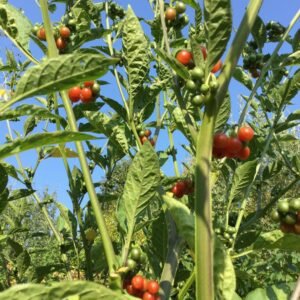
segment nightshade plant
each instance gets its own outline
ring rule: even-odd
[[[233,33],[231,0],[183,0],[178,3],[150,0],[148,4],[153,11],[153,20],[139,19],[130,5],[126,9],[112,1],[39,1],[43,23],[33,26],[29,19],[5,0],[0,1],[0,28],[23,55],[24,61],[17,62],[12,51],[8,51],[5,64],[0,66],[6,77],[6,101],[0,102],[0,121],[7,121],[10,137],[1,147],[0,212],[4,213],[10,201],[21,201],[25,197],[33,197],[39,204],[58,245],[65,278],[72,279],[71,268],[77,268],[78,278],[82,271],[87,281],[72,281],[42,285],[16,285],[0,293],[0,299],[65,299],[78,296],[78,299],[131,299],[135,296],[150,299],[241,299],[239,282],[242,274],[234,268],[244,263],[243,258],[256,252],[275,249],[300,252],[299,233],[295,229],[285,233],[277,229],[265,232],[254,226],[267,216],[274,205],[300,184],[300,156],[285,149],[285,142],[298,147],[300,141],[293,130],[300,122],[299,110],[285,115],[300,89],[299,55],[300,49],[300,31],[290,34],[300,15],[299,10],[287,27],[270,20],[267,24],[258,16],[263,0],[250,0],[239,27]],[[39,166],[49,157],[62,158],[69,183],[69,194],[73,207],[73,212],[55,201],[61,215],[54,221],[34,190],[34,177]],[[19,245],[9,233],[1,230],[0,247],[13,249],[17,283],[30,282],[30,258],[25,245]],[[94,182],[93,171],[100,167],[109,180],[120,161],[128,158],[132,160],[120,195],[113,187]],[[237,124],[229,125],[231,99],[228,87],[232,78],[249,89],[249,95],[243,95],[243,107]],[[297,274],[293,274],[292,281],[284,282],[284,289],[277,286],[254,290],[245,299],[258,299],[257,294],[274,294],[287,300],[296,285]],[[176,150],[179,146],[173,135],[178,131],[185,137],[184,149],[191,155],[191,163],[180,175]],[[119,90],[120,101],[107,97],[100,87],[108,83],[100,78],[109,72],[114,75],[112,84]],[[34,169],[24,169],[17,153],[36,148],[38,155]],[[287,186],[273,185],[269,196],[265,200],[266,189],[263,184],[285,170],[289,173]],[[56,2],[66,6],[60,24],[52,24],[48,10],[55,10]],[[299,229],[299,210],[293,206],[293,211],[283,211],[281,217]],[[229,138],[222,146],[223,156],[212,157],[214,136]],[[160,170],[170,155],[174,165],[174,177],[168,177]],[[23,122],[23,131],[15,140],[11,134],[11,120]],[[34,42],[45,56],[40,62],[31,53],[30,41]],[[9,176],[19,181],[25,187],[15,191],[8,188]],[[170,144],[158,152],[160,134],[166,131]],[[146,287],[138,274],[159,281],[160,293],[156,281],[151,281],[152,287]],[[4,159],[16,154],[19,163],[18,167],[8,164]],[[117,225],[111,223],[113,212],[106,212],[111,202],[116,210]],[[278,54],[284,42],[292,49],[289,53]],[[78,166],[71,168],[69,161],[70,157],[78,159]],[[276,43],[275,50],[268,54],[268,43]],[[222,192],[217,188],[220,181],[226,182]],[[151,36],[145,36],[144,27],[151,28]],[[66,147],[68,142],[74,142],[75,150]],[[253,129],[244,134],[239,130],[249,127]],[[183,264],[188,276],[180,275]],[[3,263],[9,259],[2,254]]]

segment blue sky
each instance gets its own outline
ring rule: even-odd
[[[68,187],[67,177],[61,159],[48,159],[41,164],[37,172],[34,182],[34,188],[41,193],[46,187],[51,192],[56,192],[58,200],[70,207],[70,202],[66,191]],[[292,18],[300,8],[300,4],[299,0],[290,0],[286,2],[277,0],[265,0],[261,10],[260,15],[265,22],[272,20],[277,20],[285,26],[287,26]],[[26,16],[34,23],[36,22],[41,23],[41,14],[39,8],[34,0],[28,0],[24,1],[16,0],[8,0],[9,3],[24,10]],[[147,0],[135,0],[131,1],[121,0],[116,2],[125,7],[130,4],[138,16],[141,16],[146,19],[151,19],[153,15]],[[243,94],[248,95],[248,91],[236,82],[232,81],[230,88],[233,108],[231,122],[236,121],[239,114],[239,95]],[[233,14],[233,27],[237,28],[243,15],[243,13],[248,3],[246,0],[232,0]],[[35,164],[36,156],[34,150],[21,154],[22,161],[25,167],[31,167]],[[115,99],[120,99],[119,95],[114,87],[114,81],[112,84],[103,88],[103,94]],[[11,44],[2,38],[0,40],[0,56],[3,60],[6,48],[11,48]],[[52,21],[59,21],[64,10],[61,4],[56,13],[52,15]],[[5,122],[0,122],[0,131],[2,135],[0,142],[4,142],[7,131]],[[157,146],[158,149],[165,149],[164,141],[166,140],[166,134],[162,133]],[[173,175],[173,170],[172,163],[169,161],[164,169],[167,174]],[[179,158],[181,161],[187,159],[187,153],[183,150],[179,148]],[[180,143],[185,143],[180,134],[175,134],[175,140]],[[99,170],[94,177],[95,181],[102,180],[102,174]],[[41,54],[35,48],[31,48],[35,57],[40,58]],[[291,51],[290,47],[286,46],[282,48],[283,52]],[[299,21],[291,33],[294,33],[300,26]],[[70,165],[76,164],[77,159],[70,159]],[[8,162],[15,163],[15,157],[7,159]],[[300,109],[299,103],[291,109]],[[11,123],[12,127],[20,130],[19,126],[15,127],[15,123]],[[11,182],[12,187],[18,187],[17,183]],[[145,27],[145,31],[149,33],[149,28]],[[187,14],[191,14],[191,9],[189,9]],[[112,81],[110,77],[107,81]]]

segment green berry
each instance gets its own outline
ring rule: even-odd
[[[284,217],[284,221],[286,224],[293,225],[297,222],[297,218],[295,214],[288,214]]]
[[[190,74],[192,78],[192,79],[197,80],[202,80],[204,77],[204,72],[201,68],[197,67],[193,68],[195,69],[190,70]]]
[[[205,97],[202,95],[196,95],[192,98],[192,102],[195,106],[199,106],[205,102]]]
[[[283,201],[279,201],[277,208],[278,212],[285,213],[289,212],[289,203],[285,200],[281,200]]]
[[[298,212],[296,211],[300,211],[300,198],[296,198],[298,199],[292,199],[289,203],[290,208],[295,211]]]
[[[185,12],[186,11],[186,7],[185,3],[181,2],[182,1],[177,1],[175,7],[176,10],[178,14],[181,14]]]
[[[93,95],[98,96],[100,92],[100,85],[96,82],[95,82],[92,87],[92,91]]]
[[[207,94],[209,92],[210,88],[208,84],[202,84],[200,88],[200,90],[203,94]]]
[[[277,210],[273,210],[270,216],[272,220],[276,222],[280,221],[280,215],[278,211]]]
[[[219,83],[216,81],[211,81],[209,84],[211,91],[213,92],[217,91],[217,90],[219,87]]]
[[[188,80],[186,83],[186,89],[190,91],[195,91],[197,88],[196,83],[192,80]]]
[[[137,265],[136,261],[130,258],[127,260],[127,266],[130,270],[134,270],[135,269]]]
[[[141,256],[141,252],[140,249],[136,248],[132,248],[130,252],[130,258],[131,258],[136,261],[140,261],[139,260]]]

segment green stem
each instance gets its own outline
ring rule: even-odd
[[[89,169],[82,143],[80,142],[75,142],[83,175],[86,186],[90,199],[95,216],[95,217],[103,242],[104,249],[109,269],[109,271],[113,276],[114,268],[116,263],[116,259],[115,254],[109,234],[107,230],[100,204],[98,200]],[[49,57],[54,57],[58,55],[58,52],[55,43],[52,31],[50,17],[49,19],[47,0],[41,0],[40,2],[43,19],[48,45]],[[61,94],[64,106],[66,111],[69,124],[71,130],[77,132],[78,132],[76,121],[72,107],[65,90]]]
[[[196,153],[195,180],[196,184],[195,191],[195,255],[196,277],[196,300],[214,300],[213,269],[213,246],[212,229],[211,206],[211,184],[210,180],[211,160],[212,145],[213,139],[215,121],[218,110],[225,98],[228,89],[229,83],[247,38],[253,26],[262,3],[262,0],[251,0],[246,12],[225,60],[224,67],[219,77],[220,87],[216,95],[216,106],[212,98],[205,108],[203,120],[200,131],[197,138]]]
[[[179,292],[178,297],[177,295],[178,300],[184,300],[184,298],[187,293],[189,289],[195,281],[195,270],[193,270],[191,274],[187,280],[184,285]]]

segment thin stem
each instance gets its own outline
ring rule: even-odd
[[[95,217],[103,242],[104,249],[109,269],[110,274],[113,275],[114,269],[116,263],[116,259],[114,251],[111,240],[108,233],[103,215],[100,204],[98,200],[91,176],[83,147],[81,142],[75,142],[83,175],[86,186],[90,199],[95,216]],[[41,8],[46,34],[48,45],[48,49],[49,57],[54,57],[58,55],[58,52],[55,44],[53,35],[51,27],[51,22],[49,17],[48,10],[47,0],[41,0],[40,2]],[[65,90],[61,94],[64,106],[66,111],[69,124],[71,130],[77,132],[78,132],[76,121],[72,107]]]
[[[184,285],[179,292],[177,297],[178,299],[179,300],[183,300],[189,289],[195,281],[195,270],[193,270],[191,274],[187,280],[186,281]]]

